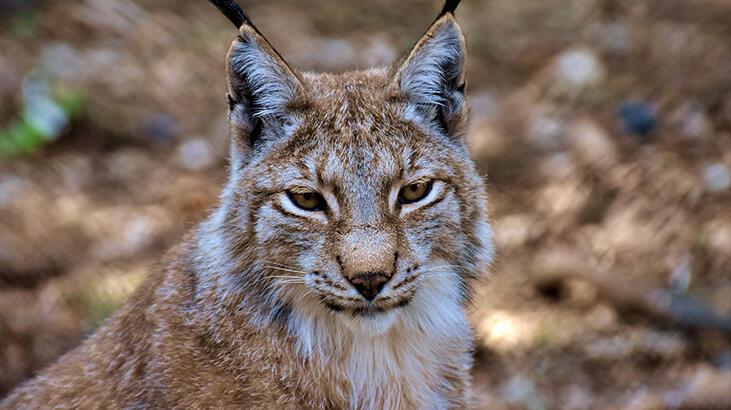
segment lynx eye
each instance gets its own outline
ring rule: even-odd
[[[420,181],[405,186],[400,190],[398,198],[400,204],[409,204],[417,202],[424,199],[431,191],[433,186],[433,181]]]
[[[291,202],[295,204],[298,207],[306,211],[320,211],[325,209],[325,201],[323,197],[319,194],[315,192],[297,192],[287,191],[287,195]]]

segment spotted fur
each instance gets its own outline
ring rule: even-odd
[[[228,55],[229,100],[231,110],[232,168],[218,208],[167,257],[163,268],[151,275],[128,303],[81,346],[8,396],[2,408],[242,408],[435,409],[471,407],[469,371],[474,338],[464,314],[476,279],[492,259],[492,234],[486,218],[484,185],[470,160],[464,140],[467,118],[464,94],[465,42],[452,13],[457,2],[450,5],[408,55],[388,68],[339,74],[300,73],[287,65],[242,13],[231,19],[243,23]],[[371,302],[360,295],[350,280],[369,271],[388,276],[388,282]],[[306,211],[293,202],[287,191],[317,191],[328,205],[322,210]],[[398,201],[401,188],[416,181],[433,181],[428,195],[413,204]]]

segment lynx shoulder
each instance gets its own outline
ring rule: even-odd
[[[469,408],[473,337],[464,313],[475,281],[492,259],[492,234],[487,221],[484,186],[466,149],[465,43],[454,14],[458,1],[448,1],[442,12],[410,52],[387,68],[336,74],[301,73],[286,63],[233,0],[213,2],[239,29],[226,58],[231,137],[231,168],[218,208],[166,256],[165,268],[153,273],[130,301],[85,343],[12,393],[1,405],[6,408],[351,408],[356,409]]]

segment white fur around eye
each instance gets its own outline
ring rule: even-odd
[[[325,223],[327,222],[327,217],[323,211],[308,211],[301,208],[294,203],[286,193],[287,192],[281,192],[277,197],[283,209],[288,213],[300,216],[319,221]]]
[[[402,205],[401,212],[401,217],[431,203],[441,196],[445,188],[445,183],[442,181],[433,181],[433,185],[431,190],[428,195],[419,201]],[[398,195],[396,199],[398,201]]]

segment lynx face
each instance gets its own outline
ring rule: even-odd
[[[253,212],[254,228],[266,269],[288,278],[277,278],[281,291],[296,301],[303,293],[295,289],[300,277],[312,296],[305,303],[320,303],[329,310],[350,317],[394,317],[390,313],[408,305],[422,287],[438,287],[457,303],[466,296],[467,279],[474,270],[475,251],[481,247],[480,231],[482,188],[474,174],[462,143],[407,118],[408,106],[404,102],[392,101],[384,93],[385,79],[374,72],[347,79],[311,78],[312,89],[330,89],[312,101],[290,136],[277,143],[246,169],[242,179],[254,181],[251,188],[261,203]]]
[[[491,233],[486,221],[484,187],[471,162],[463,139],[467,117],[464,96],[464,40],[452,13],[444,13],[405,58],[386,69],[336,74],[299,74],[289,67],[250,23],[245,22],[229,53],[229,95],[232,131],[232,172],[227,195],[231,208],[226,224],[233,237],[245,238],[248,255],[236,255],[243,247],[230,240],[229,253],[250,261],[259,276],[252,282],[276,308],[273,316],[327,317],[346,323],[352,329],[380,335],[398,322],[414,326],[440,326],[435,321],[463,320],[462,309],[470,294],[471,281],[492,257]]]

